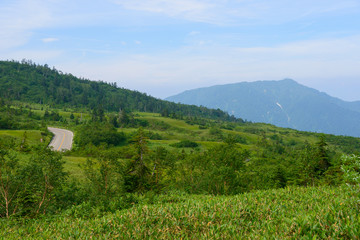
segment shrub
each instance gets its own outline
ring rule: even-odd
[[[171,144],[170,146],[178,148],[195,148],[199,146],[199,144],[195,142],[188,140],[183,140],[177,143]]]
[[[81,126],[76,133],[74,138],[75,142],[78,146],[83,147],[89,144],[94,144],[92,145],[98,146],[101,144],[105,143],[108,145],[112,145],[117,146],[122,144],[126,140],[125,135],[121,132],[117,132],[116,128],[115,128],[110,124],[106,124],[94,122]]]
[[[353,154],[354,155],[343,155],[341,159],[342,163],[341,168],[344,174],[344,180],[348,186],[349,186],[358,190],[356,191],[359,191],[360,183],[360,157]]]

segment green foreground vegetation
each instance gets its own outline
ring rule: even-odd
[[[2,116],[12,113],[20,125],[30,118],[35,119],[37,130],[0,130],[2,192],[7,189],[9,194],[13,194],[6,213],[6,198],[2,194],[0,233],[2,238],[16,239],[23,238],[33,239],[66,238],[186,239],[203,238],[217,239],[258,238],[334,238],[355,239],[360,235],[359,220],[359,191],[344,185],[345,181],[353,185],[360,168],[354,163],[346,163],[342,158],[351,152],[358,152],[357,138],[317,134],[279,128],[264,124],[234,124],[203,119],[207,125],[194,124],[188,120],[174,119],[151,113],[132,113],[133,121],[145,122],[144,126],[139,128],[131,124],[116,128],[110,124],[112,113],[105,114],[103,122],[92,119],[91,113],[83,113],[83,122],[78,122],[65,110],[55,110],[59,115],[59,121],[47,120],[45,125],[46,110],[31,106],[20,108],[19,103],[2,108]],[[67,127],[75,131],[75,143],[72,151],[61,153],[52,152],[45,149],[52,135],[42,125]],[[348,167],[349,173],[344,175],[344,168]],[[35,112],[29,117],[29,111]],[[10,179],[7,185],[3,182]]]
[[[0,190],[0,238],[18,239],[23,238],[43,239],[56,238],[98,238],[159,239],[163,238],[186,239],[290,238],[295,239],[332,238],[355,239],[360,235],[359,224],[360,138],[304,132],[276,127],[268,124],[252,123],[237,119],[220,112],[192,106],[173,105],[150,98],[157,107],[147,112],[143,112],[147,97],[138,93],[125,92],[130,102],[128,109],[110,105],[95,105],[119,94],[121,90],[110,84],[82,81],[46,67],[8,63],[0,71],[0,80],[6,83],[0,85]],[[65,152],[54,152],[47,147],[52,137],[47,126],[65,128],[75,132],[73,150]],[[13,75],[21,79],[23,68],[35,83],[41,78],[44,89],[58,92],[51,98],[44,98],[43,91],[37,91],[24,83],[11,92],[11,77],[2,77],[10,69],[16,69]],[[85,88],[89,102],[79,102],[76,91],[83,92]],[[141,95],[140,108],[136,104],[136,97]],[[104,99],[96,99],[98,92],[103,94]],[[107,90],[116,95],[106,95]]]
[[[189,195],[170,194],[166,195],[147,195],[134,198],[138,203],[131,208],[100,216],[89,217],[92,213],[87,203],[72,208],[58,216],[50,216],[45,218],[26,220],[1,220],[0,238],[32,239],[83,239],[87,238],[104,239],[118,238],[123,239],[236,239],[244,238],[249,239],[302,239],[358,239],[360,235],[360,226],[359,195],[351,192],[345,187],[292,187],[278,190],[259,191],[233,196]],[[85,213],[84,208],[90,211]]]

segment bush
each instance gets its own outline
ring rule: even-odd
[[[78,146],[83,147],[89,144],[94,144],[92,145],[98,146],[101,144],[105,143],[108,145],[112,145],[116,146],[120,145],[125,142],[126,138],[123,132],[117,132],[116,128],[114,128],[111,124],[107,124],[94,122],[81,126],[78,130],[75,135],[74,141]]]
[[[163,140],[163,139],[162,135],[158,134],[160,133],[149,131],[147,134],[148,138],[152,140]]]
[[[343,155],[341,159],[342,161],[341,170],[343,171],[344,175],[344,180],[348,186],[354,187],[358,192],[360,189],[360,157],[353,154],[354,155]]]
[[[195,148],[199,146],[199,144],[195,142],[188,140],[183,140],[177,143],[171,144],[170,146],[178,148]]]

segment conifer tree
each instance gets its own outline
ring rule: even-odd
[[[125,187],[127,191],[132,192],[134,191],[143,192],[149,188],[149,183],[150,171],[146,163],[146,155],[149,150],[147,146],[148,140],[143,129],[139,128],[135,136],[132,141],[133,152],[133,156],[129,163],[127,168],[127,172],[125,178]]]

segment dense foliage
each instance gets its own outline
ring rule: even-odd
[[[18,106],[3,107],[1,117],[10,113],[18,113],[20,127],[26,119],[34,119],[33,129],[38,129],[37,141],[31,140],[30,132],[23,131],[12,137],[0,134],[2,163],[0,167],[4,184],[3,188],[2,216],[36,216],[47,211],[61,212],[69,208],[73,204],[87,204],[98,214],[131,207],[133,194],[157,194],[175,191],[191,194],[234,195],[255,190],[262,190],[295,186],[305,186],[340,185],[343,181],[342,161],[341,156],[351,149],[355,152],[359,149],[358,139],[340,136],[323,135],[279,129],[264,125],[222,122],[204,119],[200,121],[189,118],[185,121],[153,115],[128,114],[131,121],[123,121],[124,113],[116,115],[103,113],[95,115],[91,111],[80,121],[77,113],[58,112],[50,109],[41,110]],[[75,130],[75,145],[72,151],[65,154],[72,156],[87,157],[76,170],[81,177],[65,174],[64,167],[65,161],[61,160],[61,156],[45,149],[49,133],[39,125],[53,125],[66,124]],[[145,127],[135,128],[131,122],[142,122]],[[59,175],[50,180],[50,171],[56,171]],[[178,135],[180,141],[168,140]],[[12,133],[8,130],[2,133]],[[201,121],[201,125],[194,124]],[[331,140],[331,144],[326,141]]]
[[[123,133],[117,132],[116,128],[112,125],[108,123],[91,122],[93,123],[85,124],[78,127],[77,133],[74,140],[77,145],[77,147],[82,148],[86,147],[87,145],[91,144],[95,146],[99,146],[101,144],[113,145],[114,146],[122,144],[125,140],[125,137]]]
[[[165,116],[181,117],[182,116],[196,116],[209,117],[215,119],[219,119],[236,121],[243,121],[230,116],[221,110],[217,110],[181,104],[177,104],[155,98],[139,92],[117,87],[115,83],[110,84],[100,81],[96,82],[78,78],[70,74],[65,74],[58,70],[49,68],[47,65],[37,65],[30,61],[23,60],[21,63],[13,61],[0,61],[0,97],[10,100],[17,100],[32,103],[46,104],[59,107],[84,107],[94,109],[94,111],[118,111],[122,109],[133,111],[138,111],[162,113]]]
[[[360,235],[360,226],[358,222],[360,209],[357,196],[342,187],[314,187],[304,188],[295,187],[275,190],[261,191],[234,196],[188,195],[174,193],[165,195],[151,196],[139,196],[131,200],[139,202],[130,209],[122,210],[100,217],[84,217],[80,212],[86,213],[89,208],[86,204],[74,207],[59,216],[25,221],[18,220],[0,221],[0,238],[29,239],[84,239],[88,238],[101,239],[249,239],[358,239]]]
[[[67,174],[63,171],[63,162],[60,154],[52,151],[45,146],[34,148],[30,150],[30,155],[28,159],[20,163],[18,154],[11,149],[5,147],[1,141],[0,160],[0,192],[2,197],[0,207],[0,217],[4,217],[8,218],[12,215],[19,216],[33,216],[42,213],[44,214],[50,208],[56,206],[57,197]]]
[[[199,144],[193,141],[187,140],[182,140],[182,141],[169,145],[171,146],[179,148],[195,148],[199,146]]]

